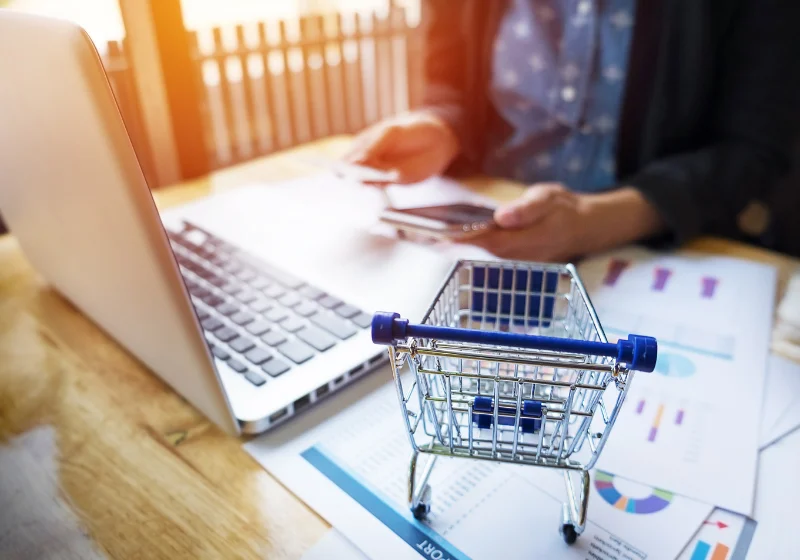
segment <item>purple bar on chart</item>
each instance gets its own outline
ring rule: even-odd
[[[668,280],[672,274],[672,270],[660,267],[657,267],[654,271],[654,282],[652,286],[652,291],[663,291],[666,286]]]
[[[657,409],[648,437],[648,442],[654,442],[656,438],[657,432],[661,422],[665,407],[663,404],[660,404]]]
[[[640,400],[638,403],[636,410],[636,414],[641,414],[643,411],[645,405],[645,401],[644,400]]]
[[[712,298],[719,283],[718,279],[711,277],[704,277],[702,280],[702,292],[701,294],[703,298]]]
[[[681,425],[683,421],[684,415],[684,411],[683,409],[679,409],[676,415],[675,422],[676,425]]]
[[[603,283],[608,286],[614,286],[623,272],[629,265],[629,261],[620,260],[616,259],[612,259],[609,263]]]

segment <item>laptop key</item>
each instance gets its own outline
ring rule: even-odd
[[[226,350],[221,347],[217,346],[212,346],[211,351],[214,356],[221,360],[226,360],[230,358],[230,354]]]
[[[240,306],[234,304],[229,302],[228,303],[222,302],[216,306],[216,310],[220,313],[226,316],[232,315],[236,313],[240,310]]]
[[[299,291],[300,294],[310,299],[315,300],[319,299],[327,295],[325,292],[311,286],[303,286]]]
[[[255,386],[260,387],[266,383],[266,379],[258,375],[251,371],[247,371],[244,376],[247,380]]]
[[[237,337],[229,342],[230,347],[235,351],[239,353],[244,353],[251,349],[255,346],[252,341],[243,337]]]
[[[308,360],[314,356],[313,350],[307,345],[300,341],[296,340],[294,341],[290,341],[278,346],[277,350],[294,362],[300,364]]]
[[[248,268],[244,268],[243,270],[239,271],[236,275],[240,280],[244,282],[248,282],[256,278],[257,274],[253,270]]]
[[[271,346],[275,346],[284,342],[286,338],[283,334],[276,330],[273,330],[268,332],[261,337],[261,340],[265,343]]]
[[[372,315],[362,312],[355,316],[350,319],[357,325],[362,328],[366,328],[371,326],[372,319]]]
[[[210,316],[208,311],[202,308],[196,307],[195,306],[196,314],[199,320],[204,320]]]
[[[215,331],[213,333],[215,337],[224,342],[228,342],[238,337],[238,333],[232,329],[228,327],[223,328]]]
[[[254,292],[246,289],[236,294],[235,298],[243,303],[247,304],[252,302],[256,300],[258,296]]]
[[[222,277],[215,275],[212,276],[206,279],[208,282],[216,287],[220,287],[227,284],[228,280]]]
[[[203,329],[210,332],[220,328],[223,326],[223,322],[218,319],[214,317],[209,317],[202,321],[201,325]]]
[[[318,308],[315,304],[309,301],[304,301],[294,307],[294,312],[299,315],[303,317],[308,317],[316,313]]]
[[[235,282],[229,282],[219,288],[230,295],[235,295],[242,291],[243,287]]]
[[[357,331],[351,324],[334,315],[326,314],[316,314],[309,319],[318,326],[341,339],[345,339],[354,335]]]
[[[260,336],[270,330],[271,324],[265,321],[258,320],[253,322],[246,326],[246,330],[251,334],[255,336]]]
[[[270,282],[262,276],[256,276],[256,277],[248,281],[249,285],[256,290],[262,290],[269,286]]]
[[[230,274],[236,274],[241,271],[243,267],[238,263],[234,261],[230,261],[221,268]]]
[[[226,256],[219,254],[214,254],[208,259],[210,263],[218,267],[221,267],[228,262]]]
[[[279,323],[281,327],[288,332],[293,333],[303,328],[305,324],[302,320],[294,316],[290,316]]]
[[[262,365],[262,370],[269,375],[273,377],[276,377],[290,370],[290,366],[280,359],[274,358]]]
[[[241,311],[231,316],[230,315],[230,320],[237,325],[242,326],[248,325],[249,323],[253,322],[254,318],[253,316],[243,311]]]
[[[278,298],[278,302],[287,307],[292,307],[300,303],[302,300],[299,295],[295,292],[289,292]]]
[[[333,309],[343,303],[342,301],[332,296],[328,295],[320,299],[319,302],[322,306],[329,309]]]
[[[243,373],[247,371],[247,367],[239,361],[234,358],[230,358],[227,362],[228,366],[232,369],[238,373]]]
[[[197,286],[190,290],[190,294],[201,300],[210,294],[209,290],[206,289],[201,286],[197,285]]]
[[[276,298],[281,296],[285,293],[285,289],[277,284],[271,284],[262,290],[264,294],[271,298]]]
[[[225,300],[221,297],[214,294],[209,294],[201,299],[204,302],[211,307],[215,307],[218,305],[222,304]]]
[[[257,313],[263,313],[272,307],[272,305],[269,300],[265,299],[260,297],[253,301],[248,304],[251,310]]]
[[[336,344],[336,339],[324,331],[316,327],[308,326],[299,331],[296,335],[297,337],[310,345],[317,350],[321,352],[325,351]]]
[[[247,352],[244,356],[247,360],[256,365],[260,365],[269,360],[272,356],[268,351],[264,349],[259,347],[255,347]]]
[[[281,321],[288,317],[288,312],[284,309],[280,307],[275,307],[264,314],[264,317],[268,320],[276,323]]]
[[[204,279],[206,279],[210,278],[215,275],[214,274],[211,270],[200,265],[196,272],[198,276]]]
[[[349,304],[345,304],[335,308],[335,312],[340,316],[347,319],[351,318],[360,313],[360,310],[354,306]]]

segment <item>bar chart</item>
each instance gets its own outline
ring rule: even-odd
[[[700,539],[696,544],[691,556],[691,560],[727,560],[730,550],[727,545],[720,543],[716,543],[712,545]]]
[[[685,412],[684,408],[680,407],[668,412],[665,403],[651,403],[648,407],[646,398],[642,398],[638,400],[635,411],[636,415],[643,416],[646,414],[651,414],[649,422],[650,426],[647,432],[647,441],[652,443],[656,441],[659,431],[664,423],[667,422],[679,427],[684,424]]]

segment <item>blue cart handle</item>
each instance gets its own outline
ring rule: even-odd
[[[625,363],[629,369],[651,373],[655,368],[657,356],[657,340],[652,337],[637,335],[629,335],[627,340],[618,340],[616,344],[552,337],[493,331],[424,325],[418,324],[410,324],[408,319],[402,319],[398,313],[378,312],[372,318],[372,339],[375,344],[392,345],[409,337],[432,339],[445,341],[502,346],[539,350],[603,356],[615,358],[618,363]]]

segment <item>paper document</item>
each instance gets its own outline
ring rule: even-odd
[[[800,433],[796,432],[761,452],[760,459],[755,514],[758,524],[753,541],[750,559],[759,560],[764,559],[775,560],[793,560],[798,557],[796,535],[797,505],[800,501],[800,479],[797,475],[800,470]]]
[[[776,284],[776,271],[771,267],[738,260],[684,253],[665,256],[639,249],[627,249],[580,264],[579,272],[586,285],[606,334],[613,339],[633,333],[657,337],[659,348],[656,372],[636,374],[610,439],[599,460],[598,468],[746,515],[752,514],[760,431],[761,407]]]
[[[677,560],[745,560],[745,558],[779,560],[774,556],[762,556],[756,555],[751,547],[754,535],[757,531],[757,523],[752,519],[720,509],[715,509],[680,555]]]
[[[390,372],[384,369],[362,383],[345,401],[346,409],[335,413],[336,407],[323,405],[295,424],[247,443],[245,448],[271,472],[370,558],[532,558],[616,559],[629,558],[676,558],[713,508],[659,489],[630,483],[607,473],[594,476],[587,529],[574,546],[567,546],[558,533],[562,503],[548,486],[543,469],[461,459],[440,458],[432,473],[432,510],[425,524],[413,519],[405,501],[410,446],[405,434],[394,385],[387,382]]]
[[[800,425],[800,364],[774,354],[770,356],[765,388],[760,437],[760,446],[762,450],[782,437]]]

